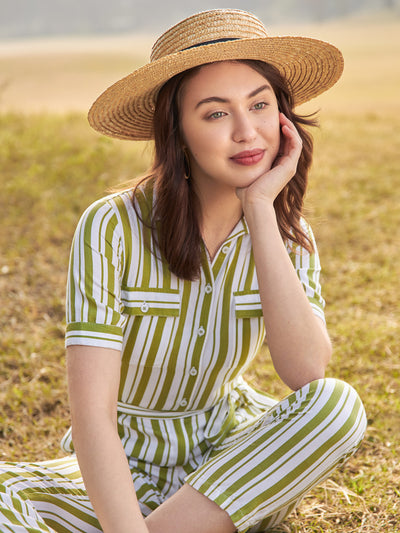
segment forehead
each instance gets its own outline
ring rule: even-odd
[[[206,96],[209,94],[221,96],[227,96],[237,94],[249,94],[258,87],[266,85],[270,88],[272,88],[268,78],[247,64],[237,61],[222,61],[204,65],[197,68],[187,76],[183,82],[182,91],[182,96]]]

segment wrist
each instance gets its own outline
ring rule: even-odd
[[[276,213],[273,203],[273,201],[261,199],[253,199],[247,202],[243,202],[242,207],[244,216],[249,225],[254,221],[254,223],[262,223],[260,222],[268,223],[277,222]]]

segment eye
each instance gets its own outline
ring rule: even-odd
[[[265,102],[259,102],[255,104],[254,103],[253,109],[257,110],[261,110],[267,107],[269,105]]]
[[[217,111],[209,115],[208,116],[207,118],[211,120],[215,120],[223,117],[224,115],[225,117],[225,113],[221,111]]]

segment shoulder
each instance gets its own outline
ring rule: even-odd
[[[98,216],[105,216],[108,214],[117,214],[124,211],[132,202],[133,195],[132,191],[122,191],[124,192],[113,193],[103,197],[95,201],[86,208],[82,215],[81,219],[91,218]]]
[[[131,225],[133,207],[132,202],[133,195],[132,191],[123,191],[125,192],[114,193],[97,200],[87,207],[81,216],[77,227],[77,231],[101,233],[105,231],[116,230],[126,231]]]
[[[285,242],[286,247],[289,254],[295,253],[294,254],[303,256],[318,255],[317,246],[314,234],[312,228],[310,224],[303,216],[300,220],[300,224],[301,228],[306,235],[309,239],[313,246],[314,250],[313,252],[310,252],[305,248],[301,245],[297,243],[292,240],[287,239]]]

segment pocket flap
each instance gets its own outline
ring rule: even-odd
[[[124,288],[122,291],[122,302],[124,306],[124,313],[131,315],[140,315],[144,316],[148,315],[167,316],[179,316],[180,310],[180,297],[179,290],[175,289],[143,288]]]
[[[234,292],[234,297],[236,318],[244,318],[259,317],[263,316],[260,295],[258,290],[252,290],[248,291],[238,291]]]

